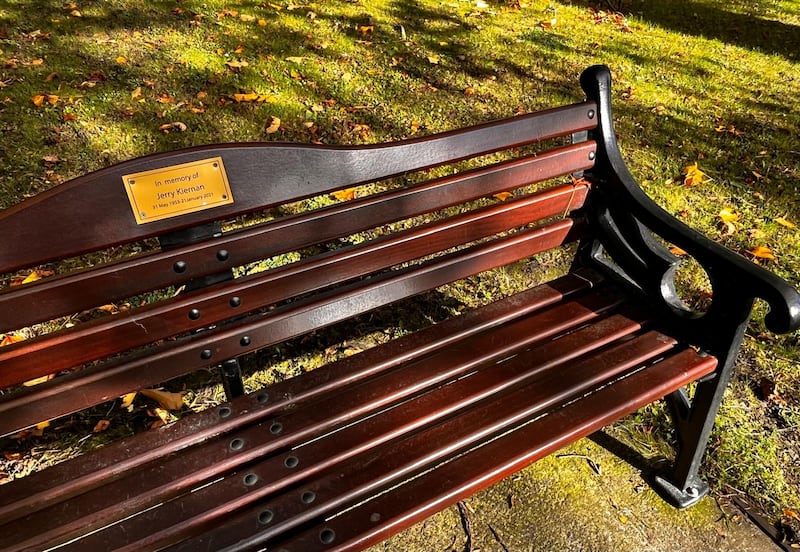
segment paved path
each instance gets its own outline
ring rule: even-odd
[[[370,552],[557,552],[573,551],[604,552],[699,552],[708,551],[771,552],[781,550],[739,511],[727,506],[724,512],[713,498],[706,498],[692,508],[681,511],[669,507],[646,485],[639,470],[590,440],[583,440],[559,453],[551,456],[466,501],[466,516],[471,524],[472,546],[468,547],[459,509],[453,507],[373,548]]]

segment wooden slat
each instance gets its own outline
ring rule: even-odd
[[[232,316],[262,308],[307,293],[365,275],[555,215],[583,204],[587,190],[585,185],[562,187],[426,225],[420,228],[398,233],[354,247],[315,257],[279,269],[233,281],[161,302],[153,306],[136,309],[39,338],[25,341],[0,349],[0,387],[6,387],[73,367],[196,329],[216,324]],[[239,298],[235,307],[230,303],[233,297]],[[198,313],[196,317],[189,314],[193,310]]]
[[[424,138],[375,146],[343,147],[285,144],[235,144],[196,148],[153,155],[129,161],[83,176],[51,189],[0,213],[0,236],[26,236],[26,240],[9,240],[0,251],[0,273],[83,253],[176,230],[331,191],[335,189],[399,175],[404,173],[592,128],[596,125],[596,118],[589,118],[589,111],[596,112],[595,103],[585,102]],[[235,200],[232,204],[143,225],[136,225],[121,179],[122,175],[161,168],[208,158],[222,156]],[[45,219],[49,224],[37,224]]]
[[[508,237],[477,245],[420,265],[378,276],[333,290],[270,312],[268,316],[256,315],[229,325],[165,343],[112,364],[95,366],[28,389],[0,401],[0,435],[4,435],[46,420],[62,416],[140,388],[152,385],[308,332],[480,272],[523,259],[573,240],[578,236],[572,219],[565,219],[546,226],[522,231]],[[80,389],[80,393],[64,393],[73,389]]]
[[[224,270],[338,238],[379,226],[534,183],[590,168],[594,164],[590,158],[597,146],[590,141],[537,155],[495,165],[356,200],[234,232],[227,233],[218,238],[107,265],[10,289],[0,294],[0,333],[131,297],[149,291],[176,285]],[[173,268],[179,261],[185,265],[179,274]],[[573,208],[580,208],[577,196]],[[219,251],[225,251],[226,255],[218,256]]]
[[[595,392],[591,396],[572,403],[543,418],[490,442],[436,469],[368,502],[359,505],[342,515],[319,524],[298,535],[291,536],[280,542],[271,542],[270,549],[291,552],[311,552],[320,551],[353,552],[364,549],[481,490],[569,443],[587,435],[713,371],[717,361],[712,357],[701,357],[694,350],[688,349]],[[257,534],[249,539],[240,537],[228,548],[215,539],[212,549],[222,552],[257,550],[262,542],[257,532],[263,528],[257,518],[262,509],[250,511],[248,532]],[[188,542],[169,550],[200,550],[212,536],[202,541]],[[332,531],[333,540],[324,544],[320,537],[324,530]],[[554,381],[553,386],[561,388],[562,382]]]
[[[176,452],[265,419],[290,403],[300,405],[329,393],[338,393],[345,387],[435,352],[451,344],[493,329],[563,301],[581,297],[583,293],[595,287],[593,282],[572,274],[563,277],[453,318],[419,332],[412,333],[362,353],[316,369],[303,375],[276,383],[268,390],[237,398],[230,403],[186,417],[157,431],[150,431],[102,448],[82,457],[70,460],[4,485],[0,498],[0,523],[6,523],[112,481],[127,472]]]
[[[68,501],[46,509],[27,519],[19,519],[0,529],[8,546],[18,549],[35,548],[79,535],[218,478],[221,474],[302,442],[395,404],[423,391],[457,380],[480,365],[494,362],[601,316],[619,301],[610,297],[595,295],[584,300],[563,304],[457,343],[431,356],[333,393],[302,408],[293,403],[287,412],[246,429],[187,451]],[[590,348],[595,348],[639,328],[639,323],[620,317],[613,317],[588,330],[578,330],[560,339],[537,347],[537,355],[544,359],[537,366],[567,361]],[[467,378],[475,402],[490,395],[488,385],[502,372],[510,378],[494,391],[518,384],[524,376],[516,376],[519,368],[503,362],[500,372],[489,372],[476,379]],[[209,504],[204,491],[192,500],[208,507],[215,504],[225,511],[216,482],[212,487],[215,498]],[[228,480],[227,488],[234,493],[229,500],[240,494],[240,479]],[[134,522],[148,534],[154,528],[154,524],[141,517],[142,522]],[[138,530],[126,524],[122,538],[129,538]],[[230,450],[232,439],[242,439],[241,449]],[[445,385],[448,394],[466,384]],[[271,434],[270,427],[281,423],[281,434]],[[429,413],[426,423],[434,422],[436,415]],[[426,399],[426,404],[437,405],[436,399]],[[187,505],[180,507],[180,511],[190,511]],[[448,414],[443,410],[438,417]]]
[[[397,439],[375,448],[359,451],[358,456],[276,492],[272,490],[271,479],[247,492],[247,498],[239,497],[240,505],[257,504],[232,516],[228,514],[224,527],[216,527],[208,512],[183,522],[177,517],[163,524],[162,534],[141,531],[144,541],[132,543],[107,541],[107,549],[132,550],[135,545],[160,548],[170,541],[159,539],[172,537],[174,544],[189,533],[190,521],[203,522],[210,528],[207,534],[181,544],[177,549],[220,549],[245,539],[247,549],[264,546],[311,521],[316,523],[356,504],[467,450],[476,445],[542,415],[555,406],[569,401],[670,350],[676,343],[655,331],[620,343],[605,350],[598,350],[588,342],[572,341],[571,345],[577,349],[569,361],[555,357],[552,362],[537,350],[526,352],[488,370],[502,380],[507,372],[525,374],[516,385],[497,391],[489,401],[472,403],[449,419],[428,424],[423,431],[396,434]],[[467,378],[439,391],[439,402],[466,401],[473,383]],[[599,322],[593,333],[601,338],[613,340],[611,328],[617,327],[616,338],[624,336],[626,326],[619,316]],[[428,407],[435,409],[435,403],[428,404],[426,395],[402,407],[412,420]],[[226,479],[239,482],[244,474],[266,475],[261,466],[251,466]],[[339,435],[333,435],[319,452],[329,454],[338,449]],[[305,465],[316,462],[301,447],[290,452]],[[196,492],[206,494],[206,510],[215,498],[214,485]],[[273,513],[269,524],[252,522],[266,509]],[[297,497],[308,490],[316,494],[312,504],[303,504]],[[369,419],[365,428],[352,427],[344,431],[368,433],[369,427],[381,422]],[[174,502],[172,509],[195,502],[195,495]],[[128,533],[131,528],[123,524],[118,531]],[[295,473],[283,467],[277,474]],[[315,441],[309,447],[321,449]],[[627,326],[628,333],[636,326]],[[551,346],[559,347],[557,340]]]

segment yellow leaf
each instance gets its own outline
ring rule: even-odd
[[[138,87],[132,91],[131,94],[131,98],[135,99],[140,97],[142,93],[142,88],[140,87]]]
[[[31,430],[31,434],[35,436],[41,436],[46,428],[50,426],[50,422],[49,421],[45,421],[37,424],[36,424],[35,428]]]
[[[151,389],[141,389],[139,392],[143,395],[158,402],[161,407],[167,410],[178,410],[182,409],[184,405],[183,400],[183,395],[180,393],[174,393],[161,390]]]
[[[239,19],[244,22],[251,22],[256,20],[256,17],[251,15],[242,14]]]
[[[778,217],[774,219],[775,222],[787,228],[794,228],[797,226],[796,225],[783,217]]]
[[[762,246],[757,246],[747,252],[757,258],[773,260],[776,258],[773,253],[768,247]]]
[[[54,272],[49,270],[37,270],[33,270],[33,271],[23,278],[19,277],[12,280],[11,284],[12,286],[28,284],[39,280],[42,278],[47,277],[53,275]],[[48,162],[49,156],[45,156],[47,157],[42,159],[46,162]]]
[[[440,59],[438,55],[431,55],[427,58],[430,64],[439,64]]]
[[[718,216],[724,223],[728,223],[735,222],[739,220],[739,215],[732,212],[730,209],[725,208],[720,211]]]
[[[48,95],[46,96],[47,102],[51,105],[56,105],[60,99],[59,96],[55,95]]]
[[[410,128],[412,134],[417,132],[419,130],[420,124],[418,121],[412,121]]]
[[[509,198],[513,196],[513,194],[509,192],[500,192],[492,195],[494,197],[501,201],[505,201]]]
[[[711,180],[705,173],[700,170],[697,163],[686,166],[683,171],[684,177],[684,185],[690,186],[702,184],[707,181]]]
[[[45,100],[46,99],[44,95],[36,95],[32,97],[32,101],[33,103],[36,107],[40,107],[44,104]]]
[[[280,128],[281,122],[280,118],[273,116],[271,116],[269,124],[266,129],[266,133],[268,134],[277,132]]]
[[[26,381],[22,384],[23,386],[30,387],[41,384],[53,379],[54,374],[49,374],[44,376],[36,378]]]
[[[337,191],[332,193],[335,198],[342,201],[346,201],[351,200],[355,198],[355,194],[356,188],[349,188]]]
[[[244,60],[232,60],[225,63],[229,68],[236,71],[244,67],[250,66],[248,62]]]
[[[128,63],[128,59],[125,57],[120,55],[120,56],[117,57],[115,61],[119,64],[124,64]]]
[[[299,63],[297,64],[303,63],[305,59],[304,57],[296,56],[290,56],[285,58],[285,60],[294,63]]]
[[[138,392],[131,392],[121,397],[121,403],[120,407],[124,409],[130,409],[135,398]]]
[[[261,27],[266,27],[267,23],[266,20],[262,19],[259,19],[258,21],[258,25]]]
[[[370,33],[374,33],[374,26],[370,25],[368,26],[359,26],[358,29],[361,33],[364,37],[365,36]]]
[[[14,334],[0,334],[0,347],[10,345],[17,342],[23,341],[26,337]]]
[[[673,245],[674,246],[671,246],[669,250],[673,255],[680,256],[687,256],[688,254],[686,251],[678,247]]]
[[[94,433],[98,433],[106,430],[111,424],[110,420],[104,419],[100,419],[94,427],[93,430]]]

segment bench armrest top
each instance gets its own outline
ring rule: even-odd
[[[786,281],[769,271],[710,239],[676,219],[652,200],[641,188],[628,170],[618,148],[613,127],[611,107],[611,76],[608,67],[600,64],[586,69],[581,76],[581,85],[590,100],[596,101],[598,105],[598,173],[607,177],[608,181],[602,183],[610,200],[628,210],[638,221],[660,237],[684,250],[698,261],[707,272],[715,292],[720,288],[725,288],[729,293],[734,289],[737,296],[749,299],[760,298],[766,301],[770,309],[765,318],[766,328],[777,333],[791,332],[800,328],[800,293]]]

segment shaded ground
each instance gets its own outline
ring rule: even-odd
[[[640,471],[588,439],[584,439],[562,451],[548,457],[466,501],[462,510],[452,507],[373,548],[369,552],[462,552],[555,552],[568,551],[617,552],[690,552],[732,550],[747,552],[767,552],[781,550],[737,509],[708,497],[692,508],[678,511],[665,504],[645,482]],[[466,518],[471,532],[471,544],[467,541]]]

